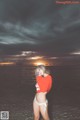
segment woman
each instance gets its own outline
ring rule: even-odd
[[[34,116],[34,120],[39,120],[40,116],[40,112],[44,120],[50,120],[48,113],[48,100],[46,98],[46,94],[51,90],[52,84],[52,78],[50,74],[49,73],[49,72],[44,65],[39,65],[35,70],[36,79],[36,83],[35,88],[36,86],[36,92],[33,102],[33,106]]]

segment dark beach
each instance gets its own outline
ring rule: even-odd
[[[30,66],[25,66],[16,65],[12,66],[0,66],[0,111],[9,111],[10,119],[11,120],[33,120],[33,112],[32,103],[34,98],[35,92],[35,80],[34,71],[34,67]],[[73,65],[69,66],[53,66],[49,67],[51,71],[51,75],[53,76],[53,86],[50,92],[50,93],[47,94],[47,98],[49,102],[49,113],[51,120],[80,120],[80,66]]]

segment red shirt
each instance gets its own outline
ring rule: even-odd
[[[47,75],[46,77],[38,76],[36,78],[36,83],[37,81],[36,85],[36,89],[37,93],[42,92],[49,92],[52,86],[52,79],[51,75]]]

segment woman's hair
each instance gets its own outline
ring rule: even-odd
[[[37,68],[35,70],[35,75],[38,76],[39,75],[39,71],[40,69],[43,70],[44,73],[49,74],[50,74],[50,71],[45,67],[47,66],[41,65],[37,66]]]

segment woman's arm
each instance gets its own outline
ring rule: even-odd
[[[48,92],[51,90],[53,81],[51,80],[53,80],[51,75],[50,77],[49,75],[48,82],[49,82],[48,87]]]

